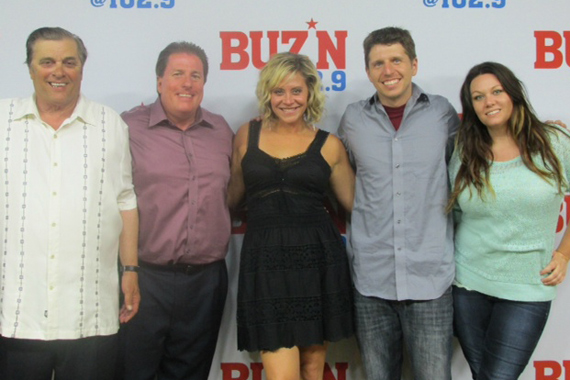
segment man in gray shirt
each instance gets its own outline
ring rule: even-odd
[[[377,91],[372,97],[349,105],[342,119],[339,132],[356,167],[356,190],[350,235],[352,248],[351,260],[355,285],[355,300],[357,336],[366,373],[369,380],[400,380],[404,343],[408,350],[415,380],[451,380],[452,332],[452,305],[451,286],[454,276],[453,239],[453,224],[445,209],[448,196],[447,159],[460,121],[456,112],[446,98],[426,93],[411,80],[417,73],[418,63],[413,39],[407,30],[390,27],[371,32],[364,42],[366,73]]]

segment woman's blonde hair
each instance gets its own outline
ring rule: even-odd
[[[287,52],[275,54],[261,71],[256,91],[261,116],[264,121],[263,125],[268,126],[272,122],[276,121],[277,117],[273,111],[271,105],[271,94],[274,89],[291,76],[299,73],[304,77],[309,93],[307,103],[307,108],[304,115],[306,123],[309,125],[316,123],[320,120],[324,112],[325,96],[321,90],[321,80],[315,66],[308,57],[304,55]]]

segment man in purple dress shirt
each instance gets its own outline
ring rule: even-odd
[[[129,128],[131,149],[133,158],[133,180],[139,203],[140,227],[139,252],[141,304],[138,315],[123,328],[124,348],[125,379],[139,380],[154,379],[207,379],[213,357],[227,292],[227,270],[224,260],[230,235],[230,219],[226,201],[233,133],[223,117],[208,111],[200,106],[208,71],[208,60],[202,48],[187,42],[175,42],[168,45],[159,55],[156,67],[158,99],[152,104],[135,107],[122,115]]]

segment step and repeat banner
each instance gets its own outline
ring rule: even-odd
[[[208,54],[210,67],[203,106],[214,112],[224,115],[234,130],[257,114],[255,88],[259,70],[273,53],[284,51],[300,52],[312,58],[321,74],[327,97],[327,112],[319,127],[334,132],[347,105],[372,95],[374,90],[365,73],[362,41],[370,31],[387,26],[399,26],[410,30],[416,42],[419,67],[415,80],[425,91],[444,95],[460,113],[459,89],[465,75],[472,66],[486,60],[498,61],[511,68],[525,83],[533,106],[542,119],[560,119],[570,124],[570,0],[311,0],[289,0],[285,2],[254,0],[0,0],[0,98],[31,95],[33,88],[25,63],[25,40],[31,31],[42,26],[61,26],[80,36],[89,50],[82,87],[84,94],[121,112],[139,104],[152,102],[156,97],[155,63],[159,52],[171,41],[187,40],[202,46]],[[230,291],[210,380],[262,380],[263,370],[259,355],[237,351],[235,318],[238,262],[244,226],[236,219],[227,260],[230,272]],[[570,287],[568,279],[560,288],[542,339],[522,379],[551,380],[570,379]],[[356,342],[352,339],[330,345],[325,380],[359,380],[364,378]],[[466,380],[471,376],[460,349],[456,344],[453,363],[453,379]],[[570,200],[561,209],[558,231],[563,231],[570,217]],[[339,217],[341,231],[346,228]],[[403,378],[412,379],[408,372]]]

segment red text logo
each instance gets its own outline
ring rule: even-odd
[[[535,361],[534,366],[536,374],[536,380],[570,380],[570,361],[563,361],[562,366],[559,362],[553,361]]]
[[[570,221],[570,195],[566,195],[563,202],[561,206],[560,213],[558,220],[556,231],[556,233],[559,233],[563,231]]]
[[[535,69],[559,69],[564,63],[564,57],[566,57],[566,65],[570,67],[570,31],[565,31],[561,34],[555,31],[535,31],[534,34],[536,42],[536,54]]]
[[[220,36],[222,44],[222,60],[220,66],[220,70],[243,70],[252,65],[258,69],[263,68],[269,58],[278,52],[286,50],[295,53],[307,54],[303,49],[316,42],[317,47],[317,54],[316,69],[321,70],[328,70],[331,62],[339,70],[346,70],[346,47],[347,31],[336,31],[332,33],[322,30],[315,30],[313,34],[306,30],[291,30],[289,31],[251,31],[247,33],[239,31],[221,31]],[[264,62],[263,57],[268,57]]]
[[[250,363],[249,367],[243,363],[221,363],[221,367],[223,380],[262,380],[263,363]],[[336,377],[328,363],[325,363],[325,368],[323,380],[346,380],[346,375],[348,367],[348,363],[335,363]]]

